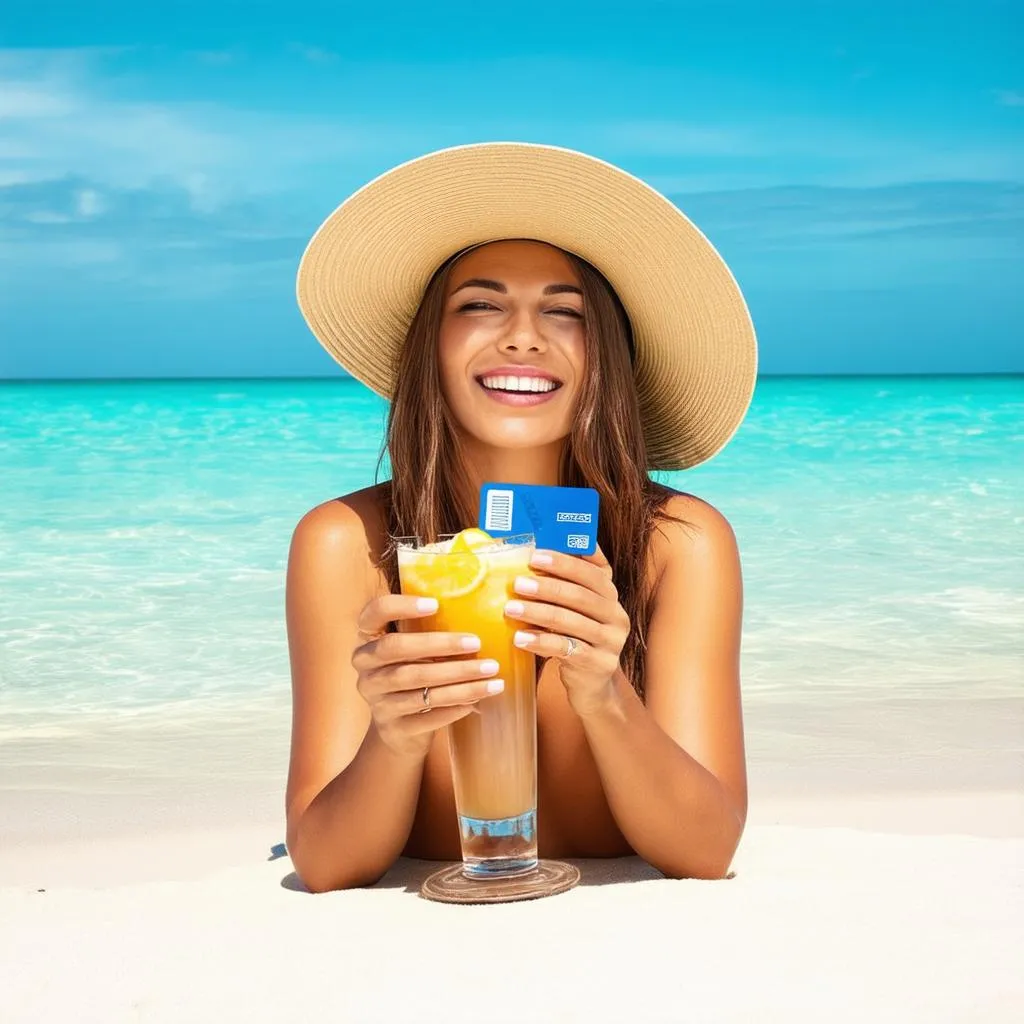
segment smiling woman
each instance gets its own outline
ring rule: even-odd
[[[400,353],[388,435],[393,477],[388,535],[432,537],[455,532],[477,519],[477,482],[490,479],[594,487],[602,498],[601,539],[626,609],[638,622],[622,654],[636,689],[644,690],[639,651],[646,615],[639,581],[647,536],[667,497],[647,479],[645,445],[631,369],[631,331],[624,309],[604,277],[584,260],[543,242],[507,240],[479,246],[450,258],[431,278]],[[551,382],[547,392],[511,392],[512,375]],[[436,488],[436,501],[422,500]],[[391,571],[391,585],[397,589],[397,573]],[[389,551],[383,565],[394,565]]]
[[[431,541],[477,522],[479,486],[486,480],[593,487],[601,498],[599,550],[589,559],[540,551],[504,614],[522,625],[516,641],[543,661],[538,683],[538,829],[541,857],[640,854],[667,874],[719,877],[727,871],[746,818],[746,781],[738,675],[742,590],[736,540],[723,516],[702,500],[654,484],[649,468],[693,465],[718,452],[737,428],[751,399],[756,363],[754,335],[738,288],[716,252],[680,212],[641,182],[590,157],[546,147],[497,144],[441,152],[395,169],[354,195],[327,220],[308,247],[299,275],[299,302],[318,339],[350,371],[391,399],[387,436],[392,479],[313,508],[297,526],[288,563],[287,612],[293,679],[293,738],[287,797],[289,849],[300,876],[314,890],[366,884],[379,878],[400,854],[457,861],[460,855],[450,765],[442,731],[495,694],[494,665],[474,657],[477,636],[395,630],[434,611],[434,604],[399,592],[395,541],[399,536]]]

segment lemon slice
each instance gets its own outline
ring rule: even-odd
[[[486,572],[486,565],[472,552],[453,552],[437,555],[420,563],[407,566],[402,570],[404,590],[420,595],[433,597],[439,600],[457,598],[472,592],[483,582]]]
[[[462,531],[455,537],[451,549],[451,553],[471,552],[480,547],[489,545],[494,542],[492,537],[484,531],[477,528],[469,528]]]

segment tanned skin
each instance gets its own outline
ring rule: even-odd
[[[640,700],[617,665],[629,626],[603,553],[587,558],[555,554],[548,564],[536,566],[541,589],[505,613],[534,638],[524,645],[545,660],[538,681],[538,836],[540,857],[610,857],[638,854],[669,877],[719,878],[726,874],[746,823],[747,789],[739,675],[743,585],[736,538],[723,515],[698,497],[670,492],[666,510],[689,525],[662,523],[652,536],[647,568],[653,603],[644,668],[645,702]],[[431,614],[410,597],[392,594],[377,564],[385,545],[382,484],[321,504],[305,515],[294,531],[288,563],[286,609],[293,688],[293,727],[286,803],[288,849],[298,874],[313,892],[367,885],[380,879],[399,856],[458,861],[461,854],[444,726],[467,715],[488,696],[477,658],[467,657],[462,634],[387,633],[389,623]],[[450,276],[438,347],[444,393],[458,423],[472,474],[464,484],[471,495],[488,479],[554,485],[583,367],[582,300],[572,266],[559,250],[537,242],[507,241],[476,248],[457,262]],[[511,364],[539,367],[563,382],[552,401],[526,408],[502,407],[477,382],[481,371]],[[564,660],[566,634],[585,641],[571,660]],[[422,714],[422,687],[431,686],[431,711]],[[459,654],[460,661],[428,661]]]

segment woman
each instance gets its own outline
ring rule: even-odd
[[[726,873],[744,827],[747,797],[739,680],[742,585],[735,537],[725,518],[705,501],[652,483],[647,470],[693,466],[719,451],[740,426],[756,377],[756,343],[745,304],[726,265],[698,230],[662,196],[617,168],[578,153],[534,145],[490,144],[442,151],[399,166],[350,197],[320,228],[303,257],[298,287],[301,310],[321,343],[350,373],[392,400],[387,439],[393,479],[315,507],[297,524],[288,561],[287,618],[293,681],[293,731],[287,802],[289,853],[304,884],[317,891],[371,884],[401,855],[458,861],[461,852],[443,727],[472,712],[494,689],[470,636],[395,631],[398,624],[434,610],[398,592],[392,537],[416,535],[427,541],[475,524],[482,481],[594,486],[601,496],[600,548],[592,558],[538,552],[537,585],[504,610],[521,625],[517,643],[538,655],[538,832],[541,857],[607,857],[637,853],[668,876],[718,878]]]

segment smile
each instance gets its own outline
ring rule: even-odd
[[[553,379],[531,376],[513,376],[499,375],[497,376],[487,376],[480,379],[481,384],[488,390],[494,390],[514,392],[546,392],[554,390],[561,385]]]
[[[491,399],[505,405],[522,406],[538,405],[550,400],[562,385],[560,381],[546,375],[530,374],[526,375],[520,374],[489,373],[476,378],[478,383]]]

